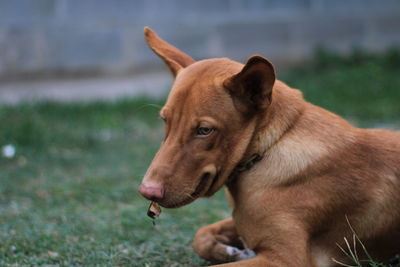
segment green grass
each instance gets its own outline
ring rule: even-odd
[[[155,227],[146,215],[148,203],[137,193],[136,189],[161,140],[163,127],[158,117],[158,110],[163,101],[140,98],[107,103],[69,104],[54,103],[22,104],[15,106],[0,106],[0,147],[9,143],[16,147],[16,156],[10,160],[0,156],[0,266],[35,266],[44,265],[79,266],[195,266],[208,264],[192,252],[191,241],[197,228],[229,216],[230,212],[222,192],[210,199],[201,199],[190,205],[176,210],[164,210]],[[400,56],[393,51],[384,55],[365,55],[358,52],[347,59],[323,53],[307,67],[296,69],[282,75],[282,80],[304,91],[306,98],[350,118],[359,125],[374,126],[379,122],[399,129],[400,99]]]
[[[158,108],[147,104],[150,100],[131,100],[112,104],[108,103],[94,103],[85,105],[48,103],[0,108],[0,120],[3,126],[0,130],[0,144],[13,144],[18,151],[14,159],[0,158],[0,264],[39,265],[50,264],[91,266],[96,264],[114,266],[173,266],[206,264],[193,254],[190,244],[194,229],[202,225],[229,216],[228,212],[219,212],[226,209],[220,196],[210,202],[217,210],[209,212],[204,200],[184,209],[165,212],[155,228],[146,214],[148,203],[136,191],[142,176],[161,140],[162,128],[157,119]]]

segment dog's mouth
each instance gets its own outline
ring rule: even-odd
[[[177,208],[188,204],[192,202],[198,198],[203,195],[207,195],[208,191],[213,187],[215,183],[218,179],[218,174],[214,175],[214,178],[210,173],[207,173],[203,174],[195,190],[187,197],[182,201],[176,203],[168,204],[160,203],[160,205],[166,208]]]

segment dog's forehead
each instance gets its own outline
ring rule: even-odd
[[[169,98],[175,97],[176,96],[180,98],[190,95],[195,95],[198,97],[206,96],[209,90],[214,90],[218,87],[220,87],[225,79],[239,72],[243,66],[242,64],[226,58],[218,58],[216,59],[209,59],[196,62],[182,70],[177,75],[172,88]]]
[[[177,76],[173,86],[173,90],[193,90],[194,88],[204,90],[213,85],[217,85],[227,78],[239,72],[243,66],[242,64],[226,58],[218,58],[216,59],[209,59],[195,62],[194,64],[190,65],[179,72]]]
[[[211,59],[199,61],[187,67],[179,72],[175,80],[165,106],[166,110],[167,109],[185,106],[191,110],[195,110],[198,106],[202,110],[207,109],[207,106],[224,105],[224,102],[229,101],[223,97],[228,95],[227,93],[223,88],[222,84],[225,79],[240,72],[243,66],[242,64],[225,58],[221,58],[219,59]]]

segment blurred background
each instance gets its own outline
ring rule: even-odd
[[[306,99],[345,117],[358,126],[400,129],[400,0],[201,0],[114,0],[0,0],[0,266],[195,266],[208,264],[193,253],[190,244],[196,229],[201,226],[231,216],[222,192],[211,198],[199,200],[189,206],[176,210],[164,210],[155,227],[146,215],[148,202],[138,195],[136,189],[162,138],[163,126],[157,116],[171,85],[172,79],[163,62],[150,51],[143,38],[143,26],[150,26],[163,38],[198,60],[211,57],[228,57],[243,62],[250,56],[257,53],[268,57],[276,65],[278,78],[303,91]]]
[[[148,48],[143,39],[143,26],[150,26],[164,38],[197,59],[213,57],[228,57],[241,61],[256,53],[264,55],[271,59],[279,70],[298,65],[311,57],[317,47],[323,47],[339,54],[346,54],[356,47],[368,52],[383,51],[400,43],[400,2],[396,0],[249,0],[204,0],[200,1],[170,0],[119,0],[115,1],[99,0],[20,0],[16,1],[2,0],[0,4],[0,100],[13,102],[21,98],[85,99],[118,97],[122,95],[134,95],[140,93],[155,96],[164,95],[171,80],[164,67]],[[44,79],[65,79],[59,83],[42,82]],[[6,84],[2,82],[20,82],[22,79],[28,83]]]

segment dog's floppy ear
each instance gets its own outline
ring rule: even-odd
[[[261,56],[256,55],[249,58],[243,69],[239,73],[228,78],[224,82],[224,86],[233,98],[235,106],[241,111],[246,113],[250,113],[265,109],[271,104],[272,90],[276,78],[274,67],[268,60]]]
[[[191,64],[195,62],[195,60],[175,47],[169,44],[160,38],[153,30],[146,26],[144,29],[145,38],[150,48],[164,61],[171,71],[174,76],[176,76],[179,70],[186,67]]]

